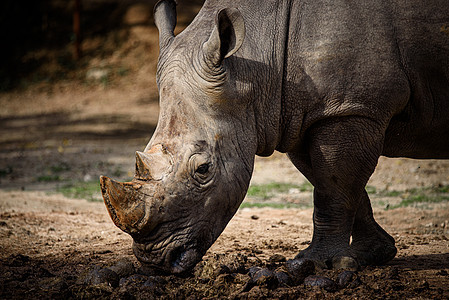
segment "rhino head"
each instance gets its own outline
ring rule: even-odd
[[[160,51],[157,74],[160,102],[160,112],[158,124],[153,136],[143,152],[136,152],[136,171],[133,180],[125,183],[117,182],[107,177],[101,176],[101,188],[105,204],[115,225],[133,237],[133,252],[144,266],[168,273],[181,273],[193,268],[221,233],[238,208],[246,193],[252,172],[257,145],[253,126],[254,115],[243,95],[236,87],[236,80],[229,71],[228,62],[243,43],[245,32],[243,18],[237,9],[225,8],[213,11],[203,10],[203,17],[197,17],[189,27],[175,38],[174,31],[176,20],[176,3],[172,1],[159,1],[154,8],[155,22],[159,32]]]

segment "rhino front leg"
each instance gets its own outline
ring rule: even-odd
[[[312,241],[309,247],[299,253],[297,257],[304,257],[316,261],[319,265],[329,267],[345,267],[342,261],[348,262],[347,266],[356,265],[359,260],[364,262],[363,247],[350,248],[350,239],[355,219],[358,226],[363,226],[362,219],[367,216],[367,212],[360,210],[360,215],[357,215],[359,205],[365,203],[365,187],[368,180],[374,170],[381,152],[383,141],[383,128],[376,122],[363,118],[353,118],[345,117],[322,122],[309,131],[307,150],[301,154],[289,153],[291,160],[298,168],[311,182],[314,186],[314,212],[313,216],[314,230]]]
[[[394,258],[397,252],[397,248],[395,246],[394,238],[387,233],[374,219],[371,204],[368,195],[365,190],[356,213],[352,231],[352,239],[351,248],[356,254],[361,265],[379,265],[387,262]]]

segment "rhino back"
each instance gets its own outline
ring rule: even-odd
[[[412,93],[410,100],[400,114],[395,115],[387,132],[385,154],[391,156],[407,156],[417,158],[449,158],[449,2],[441,0],[423,2],[417,1],[406,2],[398,1],[397,11],[399,16],[396,20],[397,42],[405,72],[410,83]]]
[[[295,141],[301,141],[308,128],[317,122],[327,118],[354,116],[374,117],[387,127],[384,154],[391,156],[430,157],[447,157],[449,153],[449,4],[446,0],[418,1],[328,1],[298,1],[293,3],[290,16],[283,82],[283,116],[286,145],[292,145],[292,133]],[[296,129],[295,115],[302,115],[301,130]]]
[[[244,17],[246,30],[245,40],[239,51],[225,62],[230,78],[243,101],[251,102],[255,111],[259,144],[265,146],[257,150],[259,155],[270,155],[274,149],[284,152],[300,147],[308,128],[325,119],[352,116],[375,118],[386,128],[384,154],[389,156],[432,157],[448,156],[449,150],[449,139],[434,138],[449,135],[449,5],[447,0],[373,1],[314,0],[254,1],[220,1],[208,0],[193,22],[181,35],[189,36],[188,43],[202,43],[210,33],[214,12],[225,7],[237,7]],[[434,153],[425,150],[432,139]]]

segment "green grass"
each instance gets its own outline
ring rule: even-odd
[[[81,199],[85,199],[89,201],[102,201],[100,189],[100,185],[98,180],[94,181],[72,183],[61,186],[63,187],[58,187],[56,191],[63,194],[65,197],[72,198]]]
[[[438,203],[446,201],[449,201],[449,186],[444,186],[440,187],[431,187],[411,189],[405,192],[400,196],[402,199],[400,203],[390,208],[413,206],[418,204],[427,203]]]
[[[129,71],[129,69],[124,67],[119,67],[117,71],[117,74],[122,77],[128,75]]]
[[[367,186],[366,189],[372,198],[393,197],[398,197],[401,199],[399,203],[394,205],[381,204],[385,202],[380,200],[379,204],[389,209],[393,209],[401,207],[414,206],[429,203],[436,203],[449,201],[449,186],[429,187],[410,189],[405,191],[387,190],[378,191],[373,187]],[[313,186],[307,182],[301,185],[273,182],[273,183],[258,185],[252,185],[248,191],[247,196],[256,201],[242,203],[240,208],[260,208],[267,207],[284,209],[287,208],[300,208],[305,206],[297,203],[270,202],[269,200],[278,195],[287,193],[292,189],[296,189],[302,192],[313,192]],[[93,181],[69,183],[57,188],[57,192],[62,193],[65,197],[74,198],[85,199],[89,201],[102,201],[98,179]],[[38,177],[38,181],[58,181],[62,179],[57,175],[48,175]]]
[[[247,196],[251,201],[246,201],[241,204],[240,208],[260,208],[267,207],[283,209],[290,208],[301,208],[308,207],[308,205],[298,203],[276,202],[268,200],[283,194],[288,194],[291,190],[295,190],[301,192],[309,192],[313,191],[313,187],[308,181],[300,185],[285,183],[272,182],[272,183],[265,184],[251,185],[248,190]]]
[[[38,182],[54,182],[65,181],[65,180],[61,174],[62,173],[70,170],[71,168],[67,163],[63,162],[49,166],[44,170],[43,170],[44,175],[42,175],[35,177]]]
[[[313,191],[313,186],[307,182],[301,185],[298,185],[286,183],[278,183],[274,182],[266,184],[258,185],[251,185],[248,190],[247,195],[249,197],[257,198],[265,200],[271,199],[273,197],[278,194],[286,193],[292,189],[298,189],[300,192]]]
[[[444,186],[416,188],[403,191],[391,190],[382,190],[378,191],[374,186],[367,186],[366,190],[371,197],[379,205],[385,207],[385,209],[393,209],[401,207],[416,206],[422,206],[428,203],[438,203],[446,201],[449,201],[449,185]],[[285,183],[278,183],[274,182],[272,183],[257,185],[251,185],[246,196],[253,200],[249,202],[245,201],[239,208],[260,208],[264,207],[281,208],[299,208],[304,207],[304,205],[293,203],[271,202],[269,200],[281,194],[286,194],[292,189],[296,189],[302,192],[313,192],[313,186],[308,182],[301,185],[297,185]],[[385,197],[392,198],[398,198],[396,204],[392,205],[381,199]]]
[[[60,176],[58,175],[41,175],[43,176],[38,176],[37,179],[38,182],[45,182],[60,181],[62,180]]]
[[[63,162],[62,163],[56,164],[49,167],[49,171],[51,171],[53,173],[60,173],[65,171],[69,171],[71,168],[67,163]]]
[[[447,201],[449,201],[449,185],[445,185],[447,186],[429,187],[417,188],[405,190],[406,191],[388,190],[377,191],[374,187],[367,186],[366,190],[373,198],[392,197],[399,198],[401,199],[398,204],[392,205],[387,204],[383,201],[378,202],[379,205],[385,204],[386,209],[392,209],[400,207],[415,206],[420,204],[431,203],[437,203]]]
[[[371,186],[366,186],[366,188],[365,188],[368,194],[375,194],[377,191],[375,187]]]

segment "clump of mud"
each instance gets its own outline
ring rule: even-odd
[[[57,269],[61,267],[44,261],[36,261],[25,255],[16,255],[4,260],[0,261],[2,285],[0,289],[0,298],[5,299],[33,298],[74,299],[190,299],[218,298],[239,299],[280,298],[306,298],[327,297],[336,298],[348,296],[355,297],[360,296],[372,298],[392,296],[398,298],[418,297],[437,298],[442,296],[442,290],[433,287],[426,281],[415,282],[409,278],[407,271],[391,266],[368,268],[360,271],[340,270],[317,270],[311,261],[300,259],[287,260],[283,255],[274,255],[264,261],[252,254],[217,254],[207,258],[198,264],[191,273],[180,276],[160,276],[147,274],[131,259],[121,259],[111,265],[92,264],[87,262],[70,267],[64,266],[63,271]],[[445,274],[440,275],[446,278]]]

